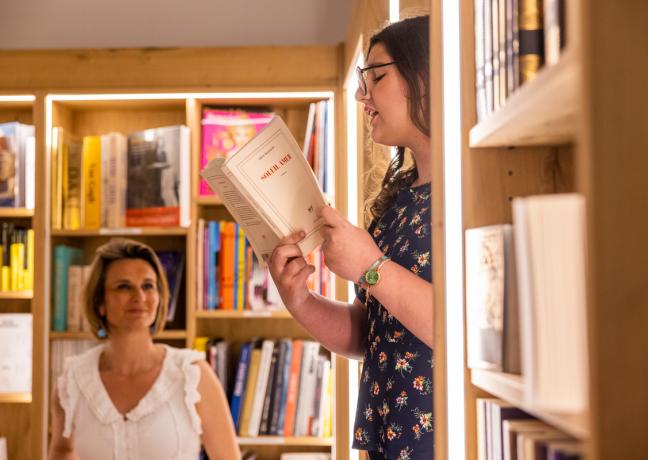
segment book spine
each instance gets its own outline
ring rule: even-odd
[[[270,435],[276,435],[278,430],[278,424],[282,391],[282,386],[284,386],[284,372],[287,349],[286,340],[282,340],[277,344],[278,354],[276,369],[274,375],[272,387],[272,394],[268,417],[268,424],[266,433]]]
[[[250,424],[248,432],[250,436],[258,436],[262,415],[264,399],[268,382],[274,345],[273,341],[269,340],[264,340],[263,342],[261,360],[259,366],[259,373],[255,390],[251,416],[250,417]]]
[[[520,84],[530,81],[534,78],[543,63],[544,47],[542,7],[542,0],[519,0],[520,4],[519,13],[519,78]]]
[[[484,26],[484,79],[486,102],[486,110],[488,114],[494,111],[493,84],[493,48],[491,0],[484,0],[484,16],[483,20]]]
[[[101,224],[101,195],[102,191],[101,184],[101,138],[98,136],[86,136],[83,140],[82,154],[83,176],[82,182],[84,191],[83,195],[84,223],[84,227],[94,229],[99,228]]]
[[[274,391],[274,386],[278,369],[277,370],[280,349],[279,342],[274,347],[271,359],[270,370],[268,376],[268,381],[263,402],[263,408],[259,430],[259,434],[265,435],[269,434],[269,424],[271,416],[272,402]]]
[[[479,122],[485,119],[487,114],[486,105],[485,90],[484,55],[484,0],[475,0],[475,69],[476,73],[475,77],[476,89],[476,107],[477,121]]]
[[[283,431],[283,435],[287,437],[293,436],[295,432],[296,413],[300,383],[302,357],[303,351],[303,340],[295,340],[293,343],[293,348],[291,360],[290,374],[286,399],[285,420]]]
[[[70,248],[63,245],[57,245],[54,249],[54,280],[53,291],[52,328],[53,331],[61,332],[67,330],[67,312],[68,284],[67,280],[68,274],[68,270],[70,263]]]
[[[285,346],[284,361],[282,371],[283,375],[282,376],[281,391],[280,400],[278,404],[277,419],[272,422],[274,429],[272,433],[280,436],[284,436],[284,431],[287,399],[293,351],[293,344],[291,340],[287,339],[284,342]]]
[[[242,346],[232,395],[230,403],[230,408],[233,421],[236,430],[238,431],[242,406],[242,399],[244,395],[245,386],[250,358],[252,343],[247,343]]]

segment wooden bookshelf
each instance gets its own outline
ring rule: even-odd
[[[214,197],[208,196],[199,196],[195,198],[195,200],[196,204],[200,206],[222,206],[223,204],[219,197],[213,196]]]
[[[52,230],[51,235],[55,237],[74,237],[83,238],[87,237],[110,236],[132,237],[143,236],[185,236],[189,233],[189,228],[179,227],[127,227],[123,228],[112,228],[90,229],[67,230],[61,229]]]
[[[492,395],[515,405],[521,408],[540,419],[545,421],[577,439],[585,440],[589,437],[586,413],[560,413],[543,410],[535,407],[526,403],[524,396],[524,383],[522,377],[518,375],[481,370],[471,369],[471,380],[472,384]]]
[[[91,332],[55,332],[53,331],[49,333],[49,338],[51,341],[58,340],[95,340],[95,338]],[[155,337],[156,340],[186,340],[187,334],[185,330],[165,330]]]
[[[520,87],[507,101],[505,105],[470,130],[470,148],[539,145],[559,145],[574,142],[577,134],[578,88],[580,65],[576,51],[572,48],[565,50],[558,64],[541,69],[536,78]]]
[[[196,312],[196,318],[201,319],[280,319],[291,319],[292,315],[286,310],[278,310],[244,311],[222,310],[216,310],[212,311],[200,311]]]
[[[267,436],[259,436],[257,437],[238,437],[237,440],[240,446],[310,446],[331,447],[333,444],[333,438],[305,437],[289,437]]]
[[[523,409],[584,444],[587,459],[625,458],[640,459],[648,449],[648,395],[643,388],[648,369],[642,352],[648,348],[648,337],[645,333],[647,304],[645,295],[645,262],[648,252],[643,242],[648,226],[645,210],[645,181],[639,172],[648,168],[648,139],[644,133],[648,112],[641,98],[648,75],[648,60],[637,60],[647,36],[641,25],[648,15],[648,4],[639,10],[599,0],[567,2],[567,46],[557,64],[542,69],[534,80],[518,89],[501,108],[476,124],[474,32],[474,0],[460,0],[461,68],[461,93],[462,229],[512,222],[510,200],[516,196],[570,192],[582,194],[587,202],[587,320],[584,325],[588,339],[588,405],[582,413],[560,413],[540,409],[526,402],[524,376],[467,368],[464,360],[465,448],[467,460],[477,459],[476,399],[495,396]],[[437,355],[449,342],[465,344],[465,334],[437,329]],[[438,238],[434,283],[445,281],[444,243]],[[433,206],[435,228],[446,230],[443,206]],[[443,132],[443,109],[435,108],[432,115],[433,131]],[[445,176],[438,172],[433,183],[433,195],[443,195]],[[435,358],[435,378],[445,379],[448,364]],[[443,315],[449,306],[443,292],[435,292],[435,302]],[[437,453],[445,451],[450,434],[437,437]],[[432,81],[442,80],[441,67],[432,65]],[[442,154],[435,153],[436,171],[442,170]],[[441,2],[433,1],[434,13],[442,15]],[[435,410],[436,421],[445,413],[437,406]],[[627,78],[615,79],[622,72]]]

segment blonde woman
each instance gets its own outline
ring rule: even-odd
[[[226,398],[220,384],[201,353],[154,343],[153,336],[162,330],[165,322],[169,293],[163,269],[154,251],[145,244],[125,239],[114,239],[97,249],[85,293],[85,313],[93,333],[101,343],[87,352],[68,360],[63,374],[56,383],[52,399],[52,436],[49,459],[111,460],[154,459],[194,460],[198,458],[202,443],[211,459],[241,459]]]

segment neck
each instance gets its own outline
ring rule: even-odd
[[[432,178],[431,149],[431,143],[430,138],[420,133],[408,147],[411,151],[415,160],[418,174],[418,178],[413,185],[416,186],[431,182]]]
[[[148,331],[142,331],[142,333],[135,334],[131,332],[127,334],[114,333],[108,339],[102,355],[102,365],[103,369],[121,375],[131,375],[148,370],[152,367],[158,364],[162,354],[162,348],[155,345]]]

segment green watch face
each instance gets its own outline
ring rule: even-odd
[[[375,271],[368,271],[365,276],[367,284],[371,285],[375,285],[379,280],[380,276],[379,272]]]

